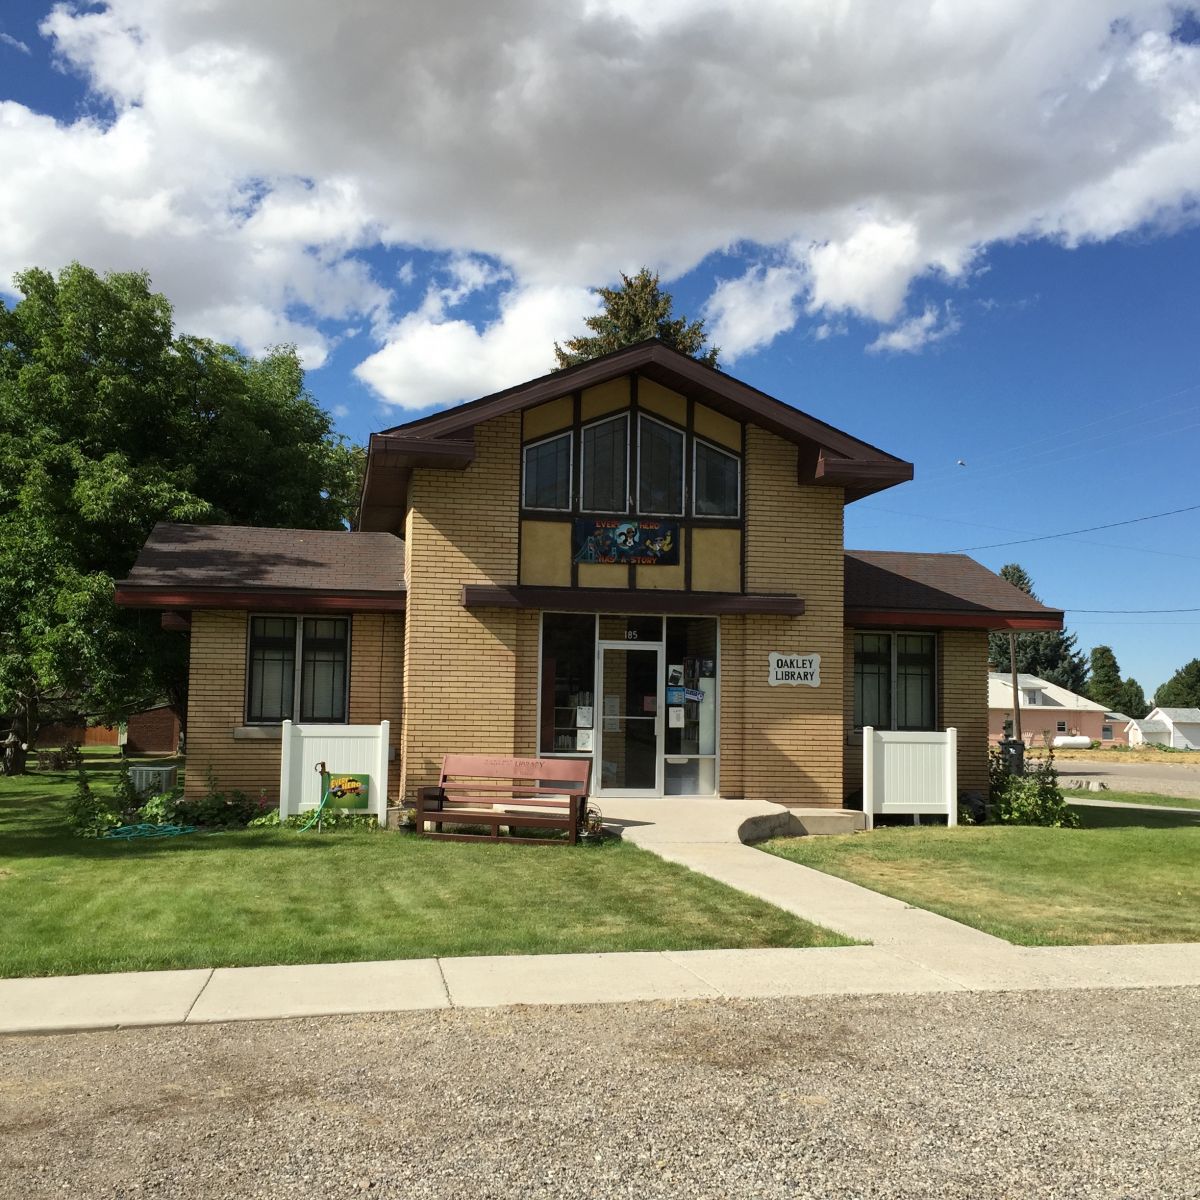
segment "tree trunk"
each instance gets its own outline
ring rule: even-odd
[[[39,724],[38,718],[39,706],[37,697],[32,695],[22,698],[12,715],[12,726],[3,744],[3,774],[9,776],[23,775],[27,773],[28,750],[36,740]]]

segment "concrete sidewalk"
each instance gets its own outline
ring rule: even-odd
[[[740,840],[782,831],[795,816],[775,805],[723,800],[668,800],[615,802],[605,816],[632,843],[829,928],[873,944],[851,947],[482,957],[176,971],[0,980],[0,1033],[27,1033],[343,1014],[516,1005],[560,1005],[705,998],[743,998],[1200,985],[1200,944],[1020,948],[977,930],[820,872],[758,851]]]

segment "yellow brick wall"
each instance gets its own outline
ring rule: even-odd
[[[986,794],[988,779],[987,759],[988,737],[987,681],[988,675],[987,651],[988,640],[986,631],[967,630],[947,631],[939,635],[940,690],[939,705],[941,728],[956,727],[958,744],[958,784],[960,791],[974,791]]]
[[[515,412],[476,427],[476,459],[463,471],[414,470],[410,484],[410,509],[406,525],[406,577],[408,581],[404,689],[403,790],[412,799],[416,788],[437,781],[442,755],[455,751],[513,755],[517,738],[517,663],[519,631],[522,647],[531,645],[527,615],[511,609],[467,610],[460,604],[463,583],[516,584],[521,416]],[[533,721],[524,710],[521,717],[522,738],[530,736]],[[533,681],[529,663],[523,663],[522,687]],[[522,709],[535,702],[536,690],[530,699],[521,698]],[[536,635],[532,669],[536,673]]]
[[[840,489],[803,487],[797,483],[797,447],[767,431],[752,426],[747,429],[746,464],[746,591],[803,596],[807,611],[800,617],[753,615],[722,621],[722,709],[721,713],[722,793],[801,806],[842,804],[843,679],[843,494]],[[768,685],[768,654],[772,652],[821,654],[821,685],[817,688]]]
[[[207,772],[211,766],[221,789],[237,788],[253,796],[263,790],[273,801],[278,799],[281,742],[278,738],[236,739],[234,730],[244,725],[248,614],[240,611],[194,611],[191,624],[188,706],[186,796],[197,797],[207,791]],[[352,617],[349,710],[350,723],[367,723],[390,720],[390,741],[395,748],[400,746],[404,614],[356,614]],[[399,761],[393,763],[389,791],[396,793]]]

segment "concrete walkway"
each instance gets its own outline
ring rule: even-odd
[[[0,980],[0,1033],[29,1033],[343,1014],[514,1005],[552,1005],[705,998],[756,998],[842,994],[884,994],[1115,987],[1200,986],[1200,944],[1024,948],[847,882],[760,852],[740,840],[780,832],[795,820],[816,820],[820,813],[798,815],[774,805],[722,800],[608,801],[604,815],[629,841],[831,929],[873,944],[853,947],[483,957],[174,971]]]

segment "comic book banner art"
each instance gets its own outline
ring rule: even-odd
[[[677,565],[679,561],[679,522],[647,518],[576,518],[573,529],[573,554],[575,563],[609,563],[651,565]]]

